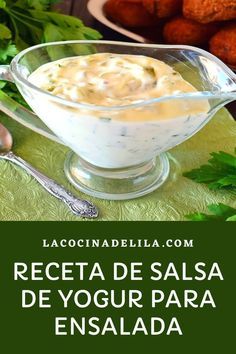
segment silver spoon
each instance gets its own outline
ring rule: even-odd
[[[51,194],[57,198],[61,200],[70,208],[72,212],[78,216],[82,217],[91,218],[96,218],[98,215],[98,211],[96,207],[92,203],[85,200],[80,199],[74,196],[68,191],[63,187],[57,184],[56,182],[42,174],[21,158],[17,156],[11,151],[13,143],[12,137],[9,131],[0,123],[0,158],[8,160],[22,167],[31,175]]]

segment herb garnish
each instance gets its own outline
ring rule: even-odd
[[[221,203],[219,204],[214,204],[208,205],[208,210],[212,213],[211,215],[202,213],[196,213],[188,215],[186,215],[186,218],[192,221],[236,221],[236,209]]]
[[[183,174],[184,176],[189,178],[199,183],[204,183],[208,185],[209,189],[214,190],[225,189],[229,190],[234,191],[236,190],[236,156],[230,154],[222,151],[211,153],[212,158],[209,160],[207,165],[203,165],[199,168]],[[213,214],[206,214],[198,212],[190,215],[186,215],[186,218],[193,221],[236,221],[236,209],[221,203],[219,204],[211,204],[207,206],[208,210]],[[236,154],[236,148],[235,151]]]
[[[186,172],[182,175],[193,180],[199,183],[204,183],[208,185],[209,189],[214,190],[221,189],[225,189],[236,190],[236,156],[230,154],[222,151],[221,151],[216,153],[216,152],[211,153],[212,158],[209,160],[207,165],[202,165],[199,169],[194,169],[190,172]],[[236,154],[236,148],[235,151]]]

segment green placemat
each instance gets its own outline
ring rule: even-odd
[[[222,150],[232,153],[236,145],[236,123],[226,109],[221,109],[217,114],[201,131],[192,138],[170,151],[171,167],[171,174],[168,181],[158,190],[142,198],[126,201],[106,201],[87,196],[74,189],[66,179],[63,170],[64,159],[68,149],[41,136],[20,125],[4,115],[0,113],[0,121],[10,129],[14,138],[14,151],[41,171],[65,186],[76,194],[92,201],[98,206],[100,213],[99,220],[185,220],[184,215],[196,211],[206,211],[206,205],[211,203],[220,202],[236,206],[235,193],[224,191],[209,191],[207,187],[193,182],[182,176],[182,172],[199,166],[208,160],[210,152]],[[20,168],[7,161],[0,160],[0,220],[83,220],[73,215],[64,204],[48,194],[38,183]]]

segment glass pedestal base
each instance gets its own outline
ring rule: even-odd
[[[82,159],[74,153],[70,152],[67,157],[65,163],[65,173],[70,182],[77,188],[83,192],[91,196],[103,199],[114,200],[124,200],[136,198],[147,194],[157,189],[165,182],[168,176],[170,168],[168,159],[166,154],[162,154],[155,158],[145,163],[130,167],[119,169],[110,169],[100,168],[89,163]]]

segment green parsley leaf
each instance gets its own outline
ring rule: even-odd
[[[222,151],[221,151],[218,153],[212,152],[211,155],[213,158],[209,160],[210,163],[215,164],[223,164],[227,166],[232,166],[230,167],[236,168],[236,156],[234,156]]]
[[[229,221],[236,221],[236,215],[234,215],[230,217],[226,220]]]
[[[35,20],[42,21],[44,28],[44,35],[45,41],[71,40],[92,39],[100,39],[101,37],[100,33],[93,29],[84,26],[82,21],[75,17],[61,14],[52,12],[40,11],[35,11],[33,10],[29,12]],[[52,31],[52,33],[49,32]]]
[[[44,32],[44,38],[46,42],[54,41],[67,40],[80,39],[85,39],[85,38],[82,32],[78,29],[76,31],[76,29],[72,32],[70,28],[66,28],[60,27],[56,25],[49,23],[47,24],[46,24]]]
[[[212,215],[201,213],[196,213],[188,215],[186,215],[186,218],[192,221],[236,221],[236,209],[221,203],[219,204],[214,204],[208,205],[208,209],[212,214]]]
[[[54,4],[60,1],[61,0],[31,0],[27,0],[28,3],[30,8],[34,8],[36,10],[47,10]]]
[[[12,35],[11,31],[8,27],[3,24],[0,24],[0,40],[9,39],[13,36]]]
[[[207,184],[209,188],[213,190],[220,189],[227,189],[236,190],[236,156],[230,154],[222,151],[221,151],[217,153],[215,152],[211,153],[212,158],[208,161],[208,165],[203,165],[199,168],[185,173],[183,175],[188,178],[193,180],[198,183],[203,183]]]
[[[89,39],[93,40],[94,39],[100,39],[102,38],[101,34],[97,31],[89,27],[84,26],[81,28],[81,32],[84,34],[85,38],[89,40]]]
[[[4,93],[9,97],[10,97],[25,107],[29,109],[29,107],[28,105],[23,98],[14,84],[10,82],[6,82],[0,81],[0,89],[3,89]]]
[[[190,214],[185,216],[188,220],[193,221],[212,221],[217,219],[217,217],[213,215],[209,215],[202,213],[193,213],[195,214]]]
[[[19,0],[13,5],[22,8],[40,10],[47,10],[55,3],[60,1],[57,0]]]
[[[6,2],[2,0],[0,0],[0,8],[4,9],[6,6]]]
[[[7,42],[9,43],[5,46],[4,47],[0,47],[0,63],[6,63],[8,59],[14,57],[18,52],[18,51],[15,45],[11,44],[11,42]]]
[[[6,82],[2,81],[0,81],[0,89],[4,88],[6,86]]]
[[[232,216],[236,214],[236,209],[221,203],[217,204],[212,204],[208,205],[208,210],[215,215],[219,217],[221,217],[227,219],[227,218]]]

